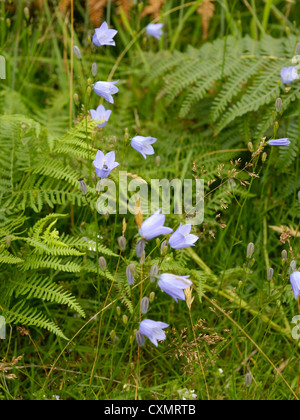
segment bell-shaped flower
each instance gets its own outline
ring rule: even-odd
[[[161,36],[163,35],[163,31],[162,29],[164,25],[161,23],[154,23],[147,25],[146,29],[146,33],[151,36],[156,38],[156,39],[160,40]]]
[[[158,285],[162,291],[163,291],[169,295],[178,303],[178,299],[182,300],[184,301],[186,297],[183,290],[187,289],[189,287],[193,284],[189,279],[190,276],[179,276],[172,274],[165,273],[163,274],[162,274],[159,281],[158,280]]]
[[[96,109],[98,110],[90,110],[91,115],[93,119],[98,126],[100,128],[104,127],[107,123],[111,115],[112,111],[110,110],[105,110],[104,106],[102,104]]]
[[[191,230],[191,224],[182,225],[182,222],[179,227],[173,234],[170,238],[169,241],[169,245],[174,249],[180,249],[192,246],[194,246],[195,242],[199,239],[196,235],[190,234]]]
[[[161,210],[159,210],[156,212],[142,223],[141,227],[139,230],[141,237],[147,240],[150,240],[157,237],[161,235],[166,235],[172,233],[173,231],[172,229],[164,226],[165,220],[165,215],[161,214]]]
[[[114,46],[116,45],[114,40],[113,39],[115,35],[116,35],[118,31],[113,29],[109,29],[107,23],[103,22],[100,28],[95,29],[95,33],[93,37],[93,43],[98,47],[106,45]]]
[[[115,151],[109,152],[105,156],[103,152],[98,150],[95,161],[93,162],[97,176],[101,178],[105,178],[108,177],[112,170],[116,168],[119,164],[120,163],[115,162]]]
[[[95,93],[101,97],[102,97],[110,103],[113,104],[114,100],[112,95],[116,94],[119,90],[115,85],[119,81],[111,82],[99,81],[95,83],[94,88]]]
[[[156,138],[151,137],[135,136],[131,141],[131,146],[138,152],[146,159],[146,155],[151,155],[155,154],[154,150],[152,146],[157,140]]]
[[[283,138],[281,139],[269,140],[268,143],[269,145],[274,146],[288,147],[290,144],[291,143],[288,138]]]
[[[290,276],[290,280],[295,297],[295,299],[298,299],[300,292],[300,272],[298,271],[293,271]]]
[[[161,322],[154,321],[149,319],[144,319],[140,324],[139,330],[141,334],[149,338],[152,343],[157,347],[158,347],[158,340],[165,340],[166,338],[165,332],[162,330],[170,326],[168,324]]]
[[[296,68],[293,66],[290,67],[285,67],[281,69],[281,79],[283,83],[288,84],[299,78]]]

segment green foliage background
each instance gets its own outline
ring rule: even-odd
[[[249,9],[244,2],[217,1],[208,40],[201,41],[201,19],[196,10],[202,2],[165,2],[161,14],[166,33],[161,42],[146,37],[143,29],[150,18],[141,19],[138,5],[131,10],[131,20],[116,14],[113,6],[106,17],[119,31],[116,48],[94,49],[88,41],[94,30],[88,24],[88,11],[75,1],[76,12],[74,42],[69,17],[61,15],[55,2],[45,0],[42,12],[23,0],[11,4],[1,2],[0,52],[7,60],[7,80],[0,83],[0,309],[7,322],[7,340],[0,342],[0,399],[53,399],[54,394],[63,399],[181,399],[186,390],[194,390],[201,399],[295,399],[299,394],[299,341],[291,339],[292,319],[299,311],[289,283],[289,263],[299,257],[299,150],[300,84],[282,85],[280,69],[289,65],[299,41],[299,11],[296,4],[284,1],[252,1]],[[127,250],[120,255],[117,240],[124,228],[123,216],[99,216],[95,208],[98,195],[92,164],[97,150],[116,150],[121,169],[149,181],[154,178],[185,179],[197,177],[205,180],[205,222],[194,231],[200,238],[194,250],[170,252],[162,259],[159,253],[160,242],[147,245],[147,257],[142,273],[135,257],[137,230],[133,215],[126,215]],[[177,305],[151,283],[147,283],[144,293],[156,292],[148,317],[170,323],[171,327],[166,340],[156,349],[148,343],[138,357],[134,334],[138,327],[139,287],[129,288],[125,274],[126,266],[134,261],[138,274],[148,279],[151,264],[160,264],[161,271],[190,276],[194,283],[192,310],[183,301]],[[111,119],[104,130],[98,130],[88,115],[88,110],[97,106],[100,100],[87,90],[97,79],[106,80],[110,76],[120,80]],[[129,141],[136,133],[159,138],[154,148],[161,162],[152,157],[145,161],[130,148]],[[273,149],[260,143],[264,139],[287,137],[292,141],[288,149]],[[70,52],[73,42],[81,48],[83,59],[71,61]],[[70,103],[71,70],[74,64],[73,93],[78,93],[79,101]],[[183,219],[171,214],[166,224],[176,228]],[[249,241],[256,245],[253,260],[245,258]],[[78,180],[83,176],[88,186],[88,195],[82,196]],[[98,265],[99,256],[105,256],[109,265],[103,272]],[[92,62],[98,62],[98,79],[92,77],[90,70]],[[245,386],[245,374],[250,372],[254,379],[250,389]],[[282,109],[276,112],[274,103],[279,96],[282,100]],[[267,281],[267,270],[274,268],[273,281]],[[289,253],[285,262],[280,255],[284,249]],[[24,7],[30,7],[30,19],[24,13]],[[117,172],[110,175],[117,182]],[[268,159],[261,159],[265,150]]]

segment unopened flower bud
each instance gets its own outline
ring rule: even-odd
[[[167,254],[168,250],[168,245],[167,241],[163,241],[161,245],[161,255],[164,256]]]
[[[6,24],[9,29],[11,26],[11,19],[9,18],[6,19]]]
[[[125,128],[125,133],[124,135],[125,145],[129,139],[129,132],[128,128]]]
[[[267,279],[268,281],[272,281],[274,274],[274,270],[273,268],[269,268],[267,271]]]
[[[136,268],[134,264],[130,264],[126,269],[126,273],[127,281],[129,285],[133,285],[134,283],[134,278],[136,274]]]
[[[248,372],[245,376],[245,381],[246,387],[250,388],[249,387],[251,386],[253,379],[251,374],[249,373]]]
[[[249,243],[247,247],[247,259],[251,259],[253,255],[255,247],[253,243]]]
[[[87,187],[86,183],[82,180],[81,182],[80,180],[80,189],[82,194],[85,195],[87,194]]]
[[[141,258],[143,253],[145,249],[145,241],[143,240],[139,240],[136,246],[136,253],[138,258]]]
[[[110,336],[112,340],[116,337],[116,333],[115,330],[113,330],[110,332]]]
[[[151,292],[149,296],[150,303],[153,303],[155,298],[155,292]]]
[[[124,314],[122,318],[124,324],[125,326],[128,322],[128,316]]]
[[[140,347],[144,346],[145,342],[145,338],[143,334],[139,331],[137,331],[136,334],[136,339],[137,343]]]
[[[24,13],[26,20],[29,20],[30,16],[29,8],[27,7],[24,8]]]
[[[93,63],[92,66],[91,70],[93,77],[96,77],[98,72],[98,68],[97,63]]]
[[[250,152],[253,152],[254,150],[253,143],[251,142],[248,143],[248,148]]]
[[[75,55],[77,59],[81,60],[82,58],[80,50],[78,46],[74,45],[73,48],[74,55]]]
[[[296,270],[297,264],[295,260],[292,260],[290,264],[290,272],[292,272]]]
[[[86,91],[88,96],[90,96],[92,92],[92,90],[91,86],[89,86],[87,87],[87,91]]]
[[[283,250],[281,256],[282,254],[282,259],[283,261],[287,260],[288,256],[287,251],[285,250]]]
[[[266,162],[267,158],[267,154],[265,151],[262,155],[262,161],[263,163]]]
[[[126,249],[126,238],[123,236],[122,236],[118,238],[118,244],[121,251],[125,251]]]
[[[11,244],[12,240],[11,236],[6,236],[5,243],[6,243],[6,247],[9,248]]]
[[[159,167],[161,163],[161,159],[160,156],[156,156],[156,160],[154,161],[156,161],[156,165]]]
[[[74,97],[74,101],[77,106],[79,103],[79,95],[76,93],[75,92],[73,99]]]
[[[102,271],[105,271],[107,267],[107,264],[105,258],[102,256],[101,256],[98,261],[99,266]]]
[[[157,265],[153,265],[150,270],[150,280],[153,284],[156,280],[156,276],[158,275],[159,271],[159,267]]]
[[[277,98],[275,102],[275,107],[277,112],[281,112],[280,111],[282,107],[282,100],[281,98]]]
[[[116,311],[118,316],[120,316],[121,312],[121,308],[118,306],[117,305]]]
[[[148,311],[150,302],[148,297],[144,297],[141,301],[140,305],[142,314],[146,314]]]

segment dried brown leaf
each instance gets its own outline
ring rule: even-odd
[[[210,21],[211,19],[214,15],[215,9],[215,5],[212,3],[216,0],[203,0],[202,4],[200,6],[197,10],[197,11],[202,17],[203,35],[203,39],[207,39],[208,35]]]
[[[90,18],[91,23],[96,27],[99,27],[101,23],[104,10],[107,4],[108,0],[90,0],[90,8],[89,12]]]
[[[156,18],[160,16],[160,12],[165,0],[149,0],[149,5],[145,7],[141,15],[143,17],[147,15],[152,15]]]

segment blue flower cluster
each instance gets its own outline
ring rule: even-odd
[[[145,248],[145,242],[149,241],[162,235],[170,235],[169,242],[170,247],[174,249],[182,249],[187,247],[194,246],[198,238],[196,235],[191,234],[191,224],[184,225],[181,223],[177,230],[173,234],[173,229],[165,226],[165,215],[161,214],[161,210],[159,210],[140,224],[139,233],[141,237],[137,244],[136,251],[139,258],[143,256]],[[192,282],[188,276],[180,276],[169,273],[162,273],[160,277],[158,276],[159,270],[158,266],[153,266],[150,271],[150,277],[152,281],[157,279],[159,288],[174,299],[178,304],[178,300],[185,301],[185,295],[184,290],[192,286]],[[149,319],[144,319],[140,323],[136,336],[139,345],[144,345],[146,335],[154,345],[158,347],[158,340],[165,340],[166,336],[163,330],[170,325]],[[115,159],[115,152],[112,151],[106,154],[99,150],[93,163],[96,174],[99,178],[107,178],[110,174],[119,164]],[[114,39],[118,31],[109,28],[105,21],[100,27],[96,29],[93,38],[93,43],[99,47],[106,45],[112,46],[116,45]],[[131,139],[131,146],[146,159],[148,155],[154,155],[155,151],[152,145],[157,142],[156,138],[137,135]],[[113,95],[120,91],[116,85],[118,81],[111,82],[103,81],[97,81],[94,86],[94,90],[97,95],[103,98],[110,104],[114,104],[114,100]],[[104,128],[109,121],[112,111],[107,109],[102,104],[95,110],[90,110],[91,116],[99,128]],[[163,24],[160,23],[156,24],[149,24],[146,28],[146,33],[151,36],[159,40],[163,34]],[[133,285],[136,272],[134,264],[130,264],[126,270],[127,281],[129,285]],[[141,312],[146,313],[148,309],[148,304],[146,310]]]

